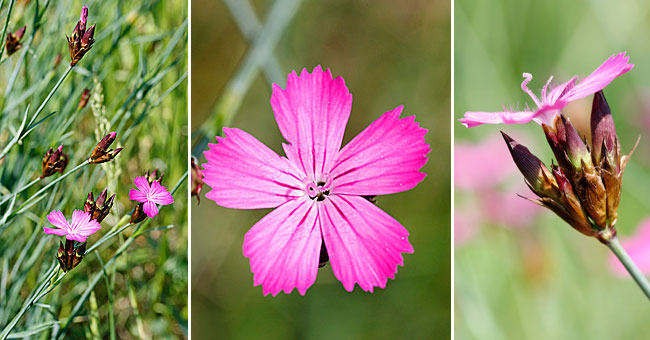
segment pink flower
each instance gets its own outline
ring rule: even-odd
[[[622,239],[621,243],[623,247],[628,253],[634,262],[644,275],[650,275],[650,218],[647,218],[641,222],[636,235],[626,239]],[[614,274],[620,277],[630,277],[627,271],[618,259],[613,253],[610,253],[609,264],[611,269]]]
[[[295,287],[301,295],[314,283],[319,265],[329,259],[334,274],[350,292],[357,283],[363,290],[372,292],[374,287],[384,288],[389,277],[393,279],[399,265],[403,265],[402,253],[410,253],[414,251],[408,240],[409,233],[400,223],[363,197],[401,192],[414,188],[426,175],[418,170],[429,160],[426,156],[430,150],[424,139],[427,130],[420,127],[413,116],[401,118],[402,106],[386,112],[341,149],[344,131],[351,111],[352,99],[342,77],[333,78],[329,69],[325,72],[318,65],[311,74],[305,68],[299,77],[294,70],[288,77],[286,91],[274,83],[271,103],[280,131],[289,144],[282,144],[286,157],[280,156],[249,134],[237,128],[223,128],[225,137],[217,137],[218,144],[210,144],[205,156],[208,161],[204,166],[205,183],[213,189],[205,196],[223,207],[242,209],[276,208],[255,224],[245,235],[242,253],[249,258],[255,286],[262,285],[263,294],[290,293]]]
[[[522,111],[484,112],[466,112],[464,117],[459,121],[469,128],[483,124],[504,124],[527,123],[533,120],[539,124],[552,125],[552,121],[569,102],[588,96],[601,90],[617,77],[628,72],[635,66],[628,63],[629,57],[623,52],[610,57],[588,76],[576,85],[577,76],[547,92],[553,77],[551,76],[541,91],[541,101],[527,86],[533,76],[527,72],[523,74],[524,80],[521,85],[522,90],[529,95],[537,106],[537,110],[526,109]]]
[[[508,178],[510,178],[517,172],[517,168],[512,164],[510,154],[507,148],[503,148],[503,139],[497,135],[493,135],[477,143],[461,141],[456,142],[454,146],[454,187],[472,191],[485,188],[491,188]]]
[[[95,220],[91,220],[90,214],[79,210],[73,210],[71,222],[68,222],[63,214],[60,210],[53,210],[47,217],[48,221],[58,229],[43,227],[45,234],[52,234],[62,236],[66,236],[67,240],[72,240],[80,242],[86,242],[87,238],[101,228],[101,225]]]
[[[154,181],[150,184],[144,176],[140,176],[133,179],[137,189],[130,189],[129,194],[129,198],[134,201],[144,203],[143,209],[146,215],[151,218],[155,217],[159,211],[157,205],[165,205],[172,204],[174,201],[172,195],[158,181]]]

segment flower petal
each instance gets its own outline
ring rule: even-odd
[[[322,232],[334,275],[340,280],[347,291],[352,291],[356,282],[365,291],[373,291],[374,287],[385,288],[387,278],[394,278],[398,265],[403,265],[403,258],[401,253],[412,253],[413,249],[408,240],[408,232],[400,223],[380,209],[362,197],[342,195],[334,195],[323,201],[320,211],[320,216]]]
[[[53,225],[66,231],[70,229],[70,226],[68,222],[63,214],[60,210],[53,210],[47,217],[48,221]],[[60,235],[62,234],[58,234],[56,235]]]
[[[297,158],[287,155],[294,163],[300,165],[306,175],[313,179],[325,172],[331,167],[340,148],[345,128],[351,111],[352,97],[348,90],[342,77],[333,78],[329,69],[323,71],[319,65],[310,74],[305,68],[298,77],[295,71],[288,75],[286,91],[274,83],[271,103],[278,125],[283,136],[296,150]]]
[[[395,193],[408,190],[416,186],[426,175],[418,170],[428,161],[427,154],[431,151],[424,137],[427,131],[414,121],[414,116],[399,119],[403,107],[399,105],[396,109],[387,112],[372,123],[341,150],[336,162],[330,173],[334,185],[333,193],[341,193],[359,195],[378,195]]]
[[[70,224],[71,228],[73,231],[77,231],[80,227],[88,223],[89,223],[91,217],[90,214],[80,210],[74,210],[72,214],[71,222]]]
[[[173,197],[167,190],[167,189],[158,182],[154,181],[151,186],[151,190],[150,195],[153,202],[159,205],[166,205],[174,203]]]
[[[139,176],[134,179],[134,182],[138,190],[140,190],[145,196],[149,193],[150,187],[149,183],[145,177],[143,176]]]
[[[303,197],[285,203],[268,214],[258,222],[246,233],[243,246],[243,254],[250,259],[251,270],[254,275],[254,286],[262,285],[264,295],[271,294],[275,296],[282,290],[288,295],[295,287],[302,296],[310,286],[315,282],[317,271],[322,238],[319,224],[318,211],[315,207],[316,202]]]
[[[582,98],[601,90],[617,77],[626,73],[634,67],[634,64],[628,64],[629,58],[624,51],[622,52],[611,56],[596,69],[592,73],[571,89],[563,96],[563,99],[568,102]]]
[[[291,164],[289,160],[277,154],[251,135],[239,129],[223,128],[225,137],[217,137],[218,144],[209,144],[209,150],[204,152],[208,162],[203,164],[204,170],[204,182],[213,189],[205,196],[223,207],[245,209],[271,208],[302,195],[302,181],[294,174],[298,171]]]
[[[129,199],[133,201],[141,202],[141,203],[146,201],[147,199],[147,195],[142,192],[136,189],[130,189],[129,192]]]
[[[80,235],[87,237],[93,234],[98,231],[101,227],[100,223],[99,223],[95,220],[91,220],[86,223],[78,228],[77,230],[77,234]]]
[[[56,235],[63,236],[67,234],[67,231],[63,229],[59,229],[43,227],[45,233],[47,234],[51,234]]]
[[[158,214],[159,210],[157,206],[154,202],[150,201],[146,201],[143,206],[143,210],[146,215],[151,218],[155,217]]]
[[[529,111],[506,111],[502,112],[465,112],[464,118],[458,119],[462,124],[469,128],[484,124],[522,124],[530,122],[535,116],[535,112]]]

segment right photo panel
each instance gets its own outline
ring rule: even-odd
[[[455,339],[638,339],[649,333],[650,291],[650,201],[647,196],[650,185],[650,45],[647,40],[649,3],[586,1],[556,2],[455,0],[454,9],[454,329]]]

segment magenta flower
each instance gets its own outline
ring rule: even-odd
[[[90,214],[79,210],[74,210],[72,214],[72,218],[70,222],[68,222],[63,214],[60,210],[53,210],[47,217],[49,222],[58,229],[43,227],[45,234],[50,234],[62,236],[66,236],[66,240],[74,240],[82,243],[86,241],[89,236],[93,234],[101,228],[101,226],[95,219],[91,220]]]
[[[424,139],[427,130],[420,127],[413,116],[401,118],[402,105],[385,113],[341,149],[342,138],[351,111],[352,99],[342,77],[333,78],[329,69],[325,72],[318,65],[310,74],[305,68],[299,77],[294,70],[288,77],[286,91],[274,83],[271,103],[280,131],[289,144],[282,144],[286,157],[280,156],[249,134],[237,128],[223,128],[225,137],[217,137],[218,144],[210,144],[206,156],[204,182],[213,189],[205,196],[223,207],[242,209],[276,208],[255,224],[245,235],[242,253],[249,258],[255,286],[262,285],[263,294],[290,293],[295,287],[302,296],[314,282],[319,266],[329,260],[334,274],[350,292],[357,283],[363,290],[372,292],[374,287],[384,288],[389,277],[393,279],[399,265],[403,265],[402,253],[410,253],[414,251],[408,240],[409,233],[400,223],[373,204],[369,196],[396,193],[414,188],[426,175],[418,170],[429,160],[426,156],[430,150]]]
[[[140,176],[133,179],[137,189],[130,189],[129,194],[129,198],[134,201],[144,203],[143,209],[146,215],[151,218],[155,217],[159,211],[157,205],[168,205],[174,202],[173,197],[164,186],[163,186],[157,181],[152,181],[150,185],[145,176]]]
[[[648,246],[650,243],[650,218],[647,218],[641,222],[636,235],[626,239],[621,240],[622,245],[642,273],[646,275],[650,275],[650,247]],[[614,274],[620,277],[630,277],[628,272],[614,254],[610,254],[609,263],[610,267]]]
[[[540,124],[552,125],[553,120],[569,102],[591,95],[601,90],[617,77],[626,73],[635,66],[628,63],[629,57],[623,52],[610,57],[588,76],[576,85],[577,76],[562,84],[552,89],[548,89],[553,77],[551,76],[541,91],[541,100],[526,86],[532,79],[532,75],[528,73],[523,74],[524,80],[521,85],[522,90],[529,95],[537,106],[537,110],[526,109],[522,111],[484,112],[466,112],[460,122],[469,128],[483,124],[506,124],[527,123],[532,120]]]

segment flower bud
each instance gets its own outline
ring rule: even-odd
[[[97,198],[96,201],[93,197],[93,193],[92,192],[88,194],[88,197],[84,205],[84,211],[90,214],[92,219],[96,220],[100,224],[110,212],[110,210],[112,207],[115,195],[114,193],[108,200],[106,200],[107,194],[107,189],[104,189]]]
[[[7,32],[5,43],[5,47],[8,57],[14,53],[19,50],[22,46],[21,44],[21,40],[24,35],[27,26],[24,26],[17,31],[13,33],[11,32]]]
[[[60,267],[66,273],[80,264],[82,260],[86,250],[86,242],[82,243],[75,248],[75,241],[70,240],[66,240],[65,248],[61,242],[56,257]]]
[[[88,8],[84,5],[81,12],[80,18],[75,27],[70,37],[66,37],[68,41],[71,60],[70,65],[74,67],[91,48],[94,41],[95,24],[86,29],[88,13]]]
[[[191,165],[192,173],[191,171],[192,187],[191,196],[197,196],[197,204],[200,204],[200,193],[202,189],[203,183],[203,175],[198,162],[195,157],[191,157]]]
[[[565,151],[566,145],[566,130],[563,117],[561,115],[554,118],[553,127],[542,123],[542,127],[545,134],[547,140],[560,167],[565,169],[570,167],[570,163],[568,159]]]
[[[62,173],[67,165],[68,163],[68,155],[62,152],[64,146],[60,145],[56,150],[49,148],[46,152],[43,157],[42,164],[42,174],[40,177],[41,179],[47,177],[51,176],[57,172]]]
[[[90,89],[86,88],[82,93],[81,97],[80,98],[77,110],[81,110],[87,106],[90,96]]]
[[[107,162],[113,159],[123,148],[120,148],[113,150],[108,149],[114,141],[116,137],[116,132],[110,132],[96,145],[91,154],[88,160],[90,164],[95,164]]]
[[[542,162],[535,156],[524,146],[520,144],[503,132],[501,132],[515,163],[524,177],[531,190],[535,192],[538,196],[543,197],[549,196],[554,198],[558,197],[559,193],[557,188],[557,184],[553,176]]]
[[[155,181],[159,183],[163,183],[162,182],[164,175],[164,174],[156,168],[152,173],[149,169],[144,174],[144,176],[147,180],[150,185]]]
[[[566,146],[565,151],[572,166],[575,171],[579,171],[582,167],[584,163],[587,167],[592,167],[591,158],[590,152],[578,133],[569,120],[567,120],[565,125],[566,133]]]
[[[138,204],[137,204],[131,216],[130,222],[131,224],[135,224],[140,222],[144,220],[147,216],[144,212],[143,208],[144,204],[145,203],[140,203]]]
[[[601,156],[603,153],[608,157],[613,158],[609,161],[613,163],[618,163],[618,158],[620,154],[620,150],[614,122],[609,106],[602,91],[595,93],[592,106],[591,119],[592,151],[593,162],[598,165],[601,163]]]

